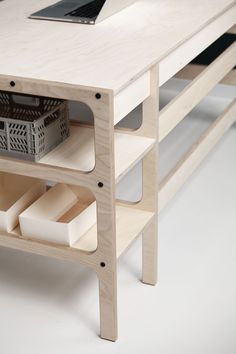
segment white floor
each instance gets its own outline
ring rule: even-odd
[[[63,262],[6,249],[0,247],[0,354],[126,354],[130,353],[141,354],[236,354],[236,163],[236,127],[234,126],[214,150],[168,207],[160,214],[159,231],[159,284],[155,287],[144,285],[139,281],[141,273],[141,246],[140,238],[120,261],[118,278],[119,320],[119,340],[115,343],[104,341],[98,338],[99,328],[97,281],[95,275],[86,269]]]

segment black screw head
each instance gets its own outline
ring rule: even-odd
[[[96,93],[95,97],[97,98],[95,99],[101,99],[101,94],[100,93]]]
[[[106,265],[105,262],[101,262],[100,265],[103,269]]]
[[[14,87],[16,85],[14,81],[11,81],[10,84],[11,87]]]
[[[98,182],[98,186],[99,188],[103,188],[104,184],[102,182]]]

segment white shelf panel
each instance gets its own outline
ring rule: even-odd
[[[48,165],[77,170],[84,172],[88,172],[94,169],[95,163],[94,138],[94,129],[89,127],[77,126],[71,126],[71,134],[69,138],[40,160],[39,163]],[[115,172],[116,180],[119,181],[125,173],[133,167],[137,162],[141,160],[144,156],[153,146],[155,142],[154,139],[119,133],[115,133]]]

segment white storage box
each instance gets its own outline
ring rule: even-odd
[[[81,203],[79,195],[76,191],[76,187],[69,186],[64,184],[57,184],[48,191],[27,209],[19,217],[22,236],[26,238],[42,240],[71,246],[90,228],[96,223],[96,202],[91,202],[91,205]]]
[[[38,198],[45,192],[45,183],[40,180],[22,176],[0,172],[0,230],[3,231],[10,232],[18,225],[19,221],[19,214]]]

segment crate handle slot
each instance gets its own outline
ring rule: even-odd
[[[39,107],[41,103],[39,98],[37,97],[22,95],[12,95],[12,100],[15,104],[20,105],[24,105],[30,107]]]

